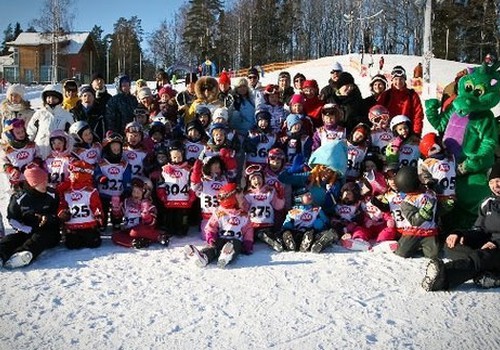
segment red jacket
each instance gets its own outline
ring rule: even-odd
[[[389,110],[391,118],[397,115],[405,115],[412,121],[413,129],[416,134],[421,135],[423,127],[424,112],[419,95],[412,89],[405,88],[402,90],[398,90],[392,87],[384,92],[378,97],[378,103],[384,106]]]

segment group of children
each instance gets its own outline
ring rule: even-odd
[[[336,104],[328,103],[321,108],[321,124],[315,128],[310,118],[303,113],[303,95],[293,95],[286,110],[279,102],[277,86],[269,85],[263,91],[265,104],[256,109],[254,126],[246,135],[231,129],[227,107],[219,107],[213,110],[202,104],[195,107],[194,119],[173,126],[159,115],[145,118],[142,112],[126,126],[122,133],[108,132],[100,143],[87,122],[79,121],[65,127],[64,123],[42,134],[41,124],[31,125],[48,149],[45,156],[22,119],[7,120],[3,127],[4,168],[14,192],[8,208],[8,220],[16,232],[0,240],[0,256],[5,266],[15,267],[29,264],[42,250],[56,245],[60,238],[69,249],[100,247],[102,233],[111,225],[113,242],[126,247],[145,248],[154,242],[167,246],[171,237],[187,235],[189,227],[195,223],[207,245],[201,249],[189,244],[184,249],[186,256],[194,258],[198,266],[205,266],[216,259],[223,268],[240,253],[252,254],[255,239],[263,241],[276,251],[320,252],[336,241],[348,249],[365,250],[386,247],[405,258],[422,253],[433,260],[439,256],[440,233],[446,234],[439,225],[450,212],[455,200],[456,165],[453,156],[448,154],[436,134],[416,135],[408,117],[400,114],[391,118],[387,109],[380,105],[373,106],[367,115],[371,125],[360,123],[350,130],[341,124],[342,112]],[[47,114],[63,101],[55,91],[47,90],[42,96]]]

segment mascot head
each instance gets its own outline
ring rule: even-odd
[[[461,116],[474,112],[489,110],[495,106],[500,102],[500,74],[497,70],[500,66],[500,62],[497,62],[490,66],[485,63],[481,66],[475,68],[468,74],[463,76],[458,83],[458,97],[453,101],[453,105]]]

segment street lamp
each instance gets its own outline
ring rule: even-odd
[[[110,80],[109,78],[110,72],[109,61],[109,57],[112,40],[109,36],[106,40],[106,47],[107,51],[106,56],[106,81],[109,85]]]

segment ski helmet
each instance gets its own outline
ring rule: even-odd
[[[397,115],[393,117],[390,122],[390,129],[394,132],[395,127],[400,124],[405,123],[409,126],[411,125],[411,121],[410,120],[407,116],[403,115]]]
[[[380,129],[382,123],[386,123],[389,121],[390,117],[390,113],[388,109],[384,106],[380,105],[374,105],[374,106],[370,108],[368,116],[369,120],[372,124],[375,130],[376,129]]]
[[[440,141],[438,135],[435,133],[427,133],[427,134],[423,136],[421,140],[419,145],[419,149],[421,154],[424,158],[427,158],[440,152],[442,149],[440,145]]]
[[[406,166],[399,169],[395,177],[395,183],[397,188],[399,192],[409,193],[416,192],[420,186],[420,182],[417,171],[417,168],[412,166]]]
[[[84,142],[82,138],[83,133],[86,129],[90,129],[90,125],[85,121],[77,121],[71,125],[69,129],[69,133],[73,138],[76,142]]]
[[[266,179],[265,178],[264,169],[262,165],[256,164],[251,164],[253,165],[249,165],[245,170],[245,175],[249,183],[251,175],[252,176],[257,175],[261,176],[262,180]]]
[[[237,207],[238,206],[238,202],[236,197],[237,191],[237,187],[236,183],[228,183],[224,185],[220,188],[220,189],[217,196],[219,200],[220,206],[226,209],[232,209]]]

